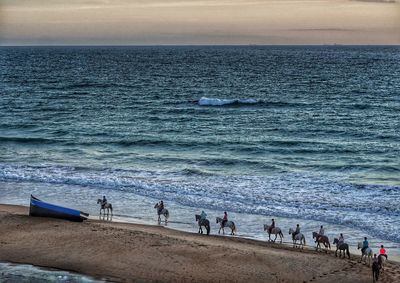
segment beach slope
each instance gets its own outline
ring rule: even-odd
[[[355,257],[350,260],[336,258],[331,254],[318,253],[311,250],[298,251],[289,247],[252,240],[233,237],[207,236],[167,229],[162,227],[90,220],[83,223],[77,223],[55,219],[28,217],[28,208],[19,206],[0,205],[0,261],[8,261],[18,263],[24,263],[73,271],[117,282],[269,282],[372,282],[371,268],[358,263]],[[398,263],[389,262],[382,282],[400,282],[400,268]]]

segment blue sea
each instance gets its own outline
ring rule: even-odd
[[[156,223],[154,203],[162,199],[170,210],[170,227],[197,232],[193,213],[206,210],[216,229],[214,218],[225,210],[237,224],[239,236],[266,239],[261,225],[276,217],[278,226],[286,230],[300,223],[307,237],[323,223],[330,238],[342,232],[353,245],[365,236],[369,236],[374,246],[384,243],[392,254],[400,254],[400,47],[396,46],[131,46],[127,47],[0,47],[0,202],[28,205],[31,192],[41,199],[82,209],[98,216],[96,199],[106,195],[115,208],[115,219],[123,221]]]

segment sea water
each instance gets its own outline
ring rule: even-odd
[[[135,222],[156,223],[155,201],[164,200],[171,214],[169,227],[197,232],[193,214],[206,210],[212,223],[212,233],[216,232],[215,216],[221,216],[224,210],[237,223],[239,236],[267,239],[262,225],[275,218],[289,240],[287,230],[299,223],[310,242],[312,233],[323,224],[330,238],[337,237],[341,231],[353,246],[365,236],[370,238],[375,249],[382,243],[388,247],[389,254],[400,255],[400,46],[171,46],[159,47],[0,47],[0,202],[28,205],[30,193],[44,200],[85,210],[98,216],[97,199],[105,195],[114,207],[114,219]]]

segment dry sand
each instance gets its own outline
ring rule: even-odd
[[[233,237],[209,236],[172,230],[157,226],[141,225],[90,220],[83,223],[77,223],[55,219],[28,217],[28,208],[19,206],[0,205],[0,261],[8,261],[16,263],[27,263],[39,266],[68,270],[112,281],[123,282],[257,282],[372,282],[371,268],[357,262],[358,258],[346,259],[338,259],[331,253],[326,254],[307,249],[302,251],[278,244],[272,244],[259,241]],[[400,282],[400,264],[388,261],[386,271],[380,282]]]

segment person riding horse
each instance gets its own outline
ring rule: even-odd
[[[269,227],[268,233],[271,234],[272,233],[272,229],[276,228],[275,227],[275,220],[273,219],[272,218],[272,222],[270,226]]]
[[[204,211],[203,209],[200,215],[200,219],[199,223],[202,224],[206,219],[207,215]]]
[[[221,225],[223,226],[221,227],[225,227],[225,225],[228,221],[228,216],[226,210],[224,213],[223,220]]]
[[[382,244],[379,252],[380,257],[381,256],[385,256],[386,258],[387,260],[388,258],[386,251],[386,250]]]
[[[159,216],[162,212],[164,208],[164,204],[162,200],[161,200],[159,204],[158,210],[158,214]]]
[[[318,239],[316,240],[319,240],[320,236],[324,236],[324,229],[322,224],[320,227],[320,229],[318,235]]]
[[[107,205],[107,200],[105,196],[103,196],[103,198],[101,202],[101,206],[104,210],[106,203]]]
[[[364,237],[363,245],[361,250],[362,254],[363,254],[365,250],[369,247],[369,243],[367,239],[367,237]]]
[[[298,223],[296,226],[296,230],[295,231],[292,235],[294,241],[296,235],[300,233],[300,227]]]
[[[341,232],[338,240],[338,244],[339,246],[343,244],[344,242],[344,237],[342,233]]]

